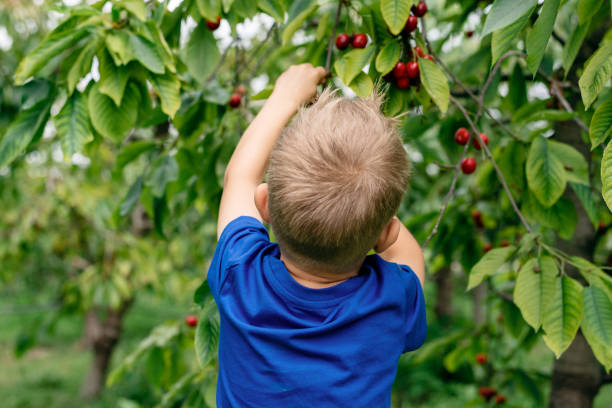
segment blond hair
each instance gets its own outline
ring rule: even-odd
[[[408,184],[410,164],[395,125],[395,120],[381,114],[382,95],[376,91],[368,99],[351,99],[340,97],[326,89],[310,107],[300,109],[290,125],[286,127],[273,148],[268,169],[270,223],[285,257],[304,266],[332,272],[343,272],[355,267],[375,245],[382,230],[397,211]]]

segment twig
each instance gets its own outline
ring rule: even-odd
[[[243,70],[249,66],[263,46],[267,44],[270,37],[275,29],[276,29],[277,25],[276,23],[273,23],[269,30],[267,32],[265,37],[252,52],[251,54],[251,58],[248,60],[243,64],[237,68],[237,74],[240,74]]]
[[[513,302],[513,298],[512,295],[508,294],[504,292],[498,291],[494,292],[501,298],[510,302]]]
[[[552,33],[552,37],[556,40],[563,46],[565,46],[566,42],[557,32],[553,30]]]
[[[476,116],[474,120],[477,123],[482,113],[484,105],[484,100],[486,92],[488,88],[491,84],[494,77],[500,68],[503,61],[507,58],[511,56],[518,55],[525,55],[521,52],[517,51],[508,51],[500,57],[489,74],[489,75],[479,94],[478,104],[478,108]]]
[[[224,51],[219,60],[213,71],[206,80],[206,82],[210,82],[215,77],[223,63],[232,46],[236,41],[236,38],[233,38],[229,45],[227,47]]]
[[[443,169],[456,169],[457,166],[455,165],[451,165],[440,163],[434,160],[432,163]]]
[[[567,112],[573,113],[574,111],[570,104],[565,98],[561,89],[560,83],[555,79],[550,77],[540,69],[538,72],[541,75],[550,82],[550,90],[551,94],[557,98],[563,107]],[[577,117],[574,117],[573,120],[582,130],[588,133],[589,129],[583,121]]]
[[[341,13],[342,6],[344,1],[340,0],[338,2],[338,6],[336,11],[335,20],[331,37],[329,42],[328,47],[325,65],[325,71],[329,72],[331,61],[331,56],[332,52],[338,24]]]

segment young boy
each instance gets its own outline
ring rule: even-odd
[[[392,120],[380,113],[381,98],[377,94],[366,100],[341,98],[326,90],[309,108],[299,108],[316,94],[317,86],[325,77],[324,69],[305,64],[289,68],[277,81],[273,93],[243,135],[227,167],[218,221],[218,244],[207,277],[221,316],[217,402],[219,408],[236,407],[389,407],[392,387],[401,353],[419,348],[427,335],[422,287],[425,277],[423,256],[419,245],[395,215],[407,185],[410,165]],[[269,222],[279,243],[271,243],[262,221]],[[269,159],[268,184],[262,183]],[[379,254],[365,256],[372,248]],[[285,127],[297,111],[292,123]]]

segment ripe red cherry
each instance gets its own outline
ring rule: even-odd
[[[480,142],[479,142],[477,137],[474,137],[472,141],[472,143],[475,149],[477,150],[481,150],[481,147]],[[488,145],[489,140],[487,135],[483,133],[481,133],[480,136],[482,139],[485,145],[489,146]]]
[[[481,386],[478,391],[479,395],[480,395],[487,401],[489,401],[492,397],[496,395],[496,390],[492,387],[485,386]]]
[[[462,160],[461,165],[461,169],[464,174],[470,174],[474,172],[476,168],[477,164],[475,159],[471,157],[469,157]]]
[[[510,245],[509,241],[505,240],[502,240],[500,243],[500,247],[508,247]]]
[[[487,358],[486,354],[482,353],[477,353],[475,357],[477,363],[481,365],[485,364],[487,360]]]
[[[501,405],[505,403],[506,402],[506,398],[505,396],[501,394],[497,394],[495,400],[495,401],[497,405]]]
[[[219,26],[220,25],[221,17],[219,16],[217,16],[216,21],[214,21],[206,20],[206,24],[208,28],[212,31],[216,30]]]
[[[337,36],[336,41],[336,43],[335,41],[336,46],[339,50],[343,50],[347,48],[349,46],[350,42],[350,38],[346,33],[342,33]]]
[[[419,77],[419,67],[417,62],[409,62],[406,66],[406,68],[407,76],[412,79],[415,79]]]
[[[185,317],[185,323],[190,327],[195,327],[197,324],[198,320],[197,316],[193,315],[189,315]]]
[[[406,70],[406,66],[407,65],[402,62],[397,62],[393,70],[393,76],[397,79],[399,79],[407,76]]]
[[[420,1],[416,6],[412,5],[411,10],[415,16],[420,17],[424,16],[428,10],[426,3],[424,1]]]
[[[418,56],[419,57],[424,57],[425,54],[423,52],[420,46],[416,46],[415,45],[414,50]]]
[[[233,93],[228,103],[230,107],[235,108],[241,105],[241,95],[238,93]]]
[[[428,54],[429,55],[425,55],[424,58],[429,60],[433,62],[435,62],[433,57],[432,56]]]
[[[396,83],[397,87],[401,89],[405,89],[409,88],[410,84],[410,79],[406,77],[401,77],[403,78],[399,78]]]
[[[456,142],[460,145],[464,145],[468,142],[470,134],[468,130],[467,129],[462,127],[457,130],[454,137]]]
[[[471,38],[473,36],[474,32],[473,30],[467,30],[466,32],[465,30],[465,35],[467,38]]]
[[[416,30],[418,25],[418,18],[415,16],[409,16],[405,25],[404,30],[408,33],[410,33]]]
[[[485,243],[483,247],[483,252],[486,253],[492,249],[493,248],[491,243]]]
[[[473,210],[471,214],[472,217],[475,223],[478,228],[483,228],[484,226],[484,224],[482,218],[482,213],[478,210]]]
[[[354,38],[352,41],[352,46],[355,48],[365,48],[367,44],[368,40],[367,36],[366,35],[362,33],[357,33],[359,34],[355,34]]]

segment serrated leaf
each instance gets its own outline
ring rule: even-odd
[[[156,197],[160,197],[164,195],[167,183],[174,181],[178,179],[178,164],[173,156],[166,155],[155,161],[151,171],[146,180],[145,185],[151,188],[152,194]]]
[[[141,140],[132,143],[122,148],[117,155],[116,166],[121,169],[122,168],[143,153],[156,147],[158,145],[153,141],[145,140]]]
[[[543,317],[542,326],[545,332],[544,340],[547,345],[555,354],[557,358],[568,348],[574,338],[582,320],[583,307],[582,300],[582,293],[583,287],[576,280],[564,275],[556,278],[555,286],[556,286],[555,294],[550,303]]]
[[[53,97],[38,101],[35,105],[20,113],[15,120],[11,123],[6,132],[0,141],[0,169],[9,164],[21,153],[25,150],[30,143],[40,138],[49,117],[50,109],[53,102]]]
[[[562,58],[562,64],[564,71],[565,78],[568,74],[587,34],[589,30],[590,21],[588,21],[583,24],[579,24],[575,26],[566,43],[563,49]]]
[[[419,65],[420,77],[421,83],[429,95],[440,110],[442,114],[445,114],[448,108],[450,95],[450,91],[446,76],[434,62],[424,58],[419,58],[418,65]]]
[[[125,216],[131,212],[140,197],[140,196],[144,182],[144,176],[142,175],[136,179],[130,187],[126,196],[121,204],[120,209],[120,215]]]
[[[126,88],[121,105],[117,106],[110,97],[99,92],[97,83],[89,90],[88,103],[88,107],[92,125],[96,131],[106,138],[116,142],[122,141],[136,122],[138,114],[139,97],[139,93],[135,86],[131,84]]]
[[[529,187],[540,203],[546,207],[550,207],[560,198],[564,191],[566,186],[566,179],[563,164],[559,158],[552,153],[547,140],[541,137],[537,137],[532,143],[528,156],[526,164],[526,174]]]
[[[606,374],[612,370],[612,349],[610,346],[602,344],[595,340],[591,334],[583,330],[583,333],[592,350],[594,355],[599,362],[604,366]]]
[[[348,86],[352,82],[355,77],[361,73],[363,68],[368,64],[373,56],[375,49],[372,45],[362,49],[355,49],[345,54],[345,56],[336,60],[334,66],[339,77],[344,84]]]
[[[589,127],[589,135],[591,143],[591,150],[593,150],[601,144],[605,142],[612,132],[612,97],[610,97],[598,106],[592,118]]]
[[[602,196],[611,212],[612,210],[612,139],[605,148],[601,163]]]
[[[508,26],[515,22],[531,9],[537,4],[537,0],[522,0],[518,2],[515,0],[496,0],[493,4],[487,16],[482,35],[484,36],[490,33]]]
[[[543,322],[545,312],[549,303],[554,297],[556,288],[555,283],[555,279],[558,273],[558,268],[553,258],[547,256],[541,258],[540,262],[535,258],[530,259],[520,269],[516,283],[513,296],[514,301],[520,310],[523,317],[526,322],[537,331]],[[534,268],[536,265],[540,268],[539,272],[535,272]]]
[[[513,111],[517,110],[528,103],[526,82],[523,74],[523,70],[519,61],[517,61],[514,66],[510,79],[509,87],[508,92],[508,98],[512,105]]]
[[[493,274],[505,263],[516,250],[514,246],[511,245],[507,247],[495,248],[486,253],[472,269],[469,275],[468,290],[470,290],[480,284],[484,279]]]
[[[99,91],[104,94],[110,97],[118,107],[120,104],[130,75],[131,69],[127,66],[122,66],[116,67],[110,55],[107,51],[103,50],[99,57],[99,72],[100,76],[99,85]]]
[[[131,53],[134,59],[138,61],[146,68],[150,71],[159,74],[163,74],[165,70],[163,62],[155,46],[152,42],[140,35],[129,33],[129,44],[131,48]]]
[[[112,57],[116,66],[124,65],[130,62],[134,58],[129,41],[129,37],[128,33],[122,30],[113,30],[106,33],[105,40],[106,48]]]
[[[359,97],[364,98],[371,96],[374,87],[372,79],[366,74],[362,72],[351,82],[350,87]]]
[[[399,42],[392,40],[387,42],[379,52],[376,58],[375,63],[376,70],[382,75],[389,73],[394,67],[399,60],[401,53],[401,48]]]
[[[216,353],[216,349],[219,341],[219,323],[216,317],[215,307],[213,303],[211,303],[202,309],[196,329],[195,342],[195,347],[197,359],[201,367],[204,367]]]
[[[84,144],[94,139],[91,131],[86,99],[81,93],[75,92],[72,96],[67,99],[62,109],[54,118],[54,122],[58,135],[62,142],[62,147],[65,154],[70,157],[73,154],[79,152]]]
[[[559,159],[563,164],[565,172],[565,177],[568,182],[572,182],[589,185],[588,168],[588,164],[585,158],[580,152],[570,145],[552,140],[547,140],[549,148],[553,155]]]
[[[176,72],[175,61],[175,57],[170,48],[159,26],[153,21],[146,21],[145,27],[151,39],[155,45],[164,63],[164,65],[170,72],[174,73]]]
[[[205,84],[208,77],[213,71],[220,58],[220,53],[212,33],[207,27],[205,21],[201,21],[193,31],[185,48],[183,54],[183,59],[191,76],[201,84]]]
[[[393,35],[398,35],[403,29],[410,14],[410,9],[413,3],[413,0],[381,0],[380,4],[380,8],[383,18]]]
[[[154,89],[160,97],[162,111],[172,118],[181,106],[180,91],[180,82],[177,76],[171,73],[167,73],[162,75],[149,74],[149,79]]]
[[[579,21],[581,24],[589,21],[597,12],[600,8],[604,0],[578,0],[578,3],[576,9]]]
[[[579,80],[579,85],[583,102],[585,106],[586,111],[596,98],[612,75],[612,41],[604,42],[591,58],[588,59],[583,72]]]
[[[596,286],[590,286],[585,288],[582,294],[584,314],[582,320],[581,327],[586,336],[590,337],[607,347],[612,348],[612,302],[603,290]]]
[[[147,16],[146,13],[146,9],[145,4],[143,0],[121,0],[118,4],[120,5],[133,14],[141,21],[146,21]]]
[[[579,199],[584,209],[594,228],[596,229],[598,224],[598,216],[597,209],[590,186],[585,184],[573,183],[570,182],[570,185]]]
[[[291,40],[294,34],[302,25],[309,16],[314,13],[318,6],[317,3],[310,0],[293,1],[289,11],[287,23],[282,33],[282,47],[286,46]]]
[[[100,46],[100,40],[96,37],[93,41],[89,42],[82,50],[68,72],[67,77],[67,83],[69,95],[73,93],[76,86],[80,79],[90,72],[93,58]]]
[[[529,8],[525,13],[512,23],[501,29],[499,29],[493,32],[491,40],[491,66],[493,66],[502,55],[512,48],[512,43],[516,40],[519,34],[526,24],[533,11],[533,8]]]
[[[532,29],[527,36],[526,42],[527,56],[526,60],[528,68],[533,75],[535,75],[539,67],[549,39],[553,30],[554,23],[556,19],[560,3],[560,0],[545,0],[541,12]]]
[[[555,204],[550,207],[545,207],[535,198],[531,192],[527,192],[524,197],[522,205],[522,209],[528,220],[538,223],[546,227],[555,229],[561,238],[568,239],[572,237],[576,227],[578,219],[577,213],[572,201],[562,196]]]

